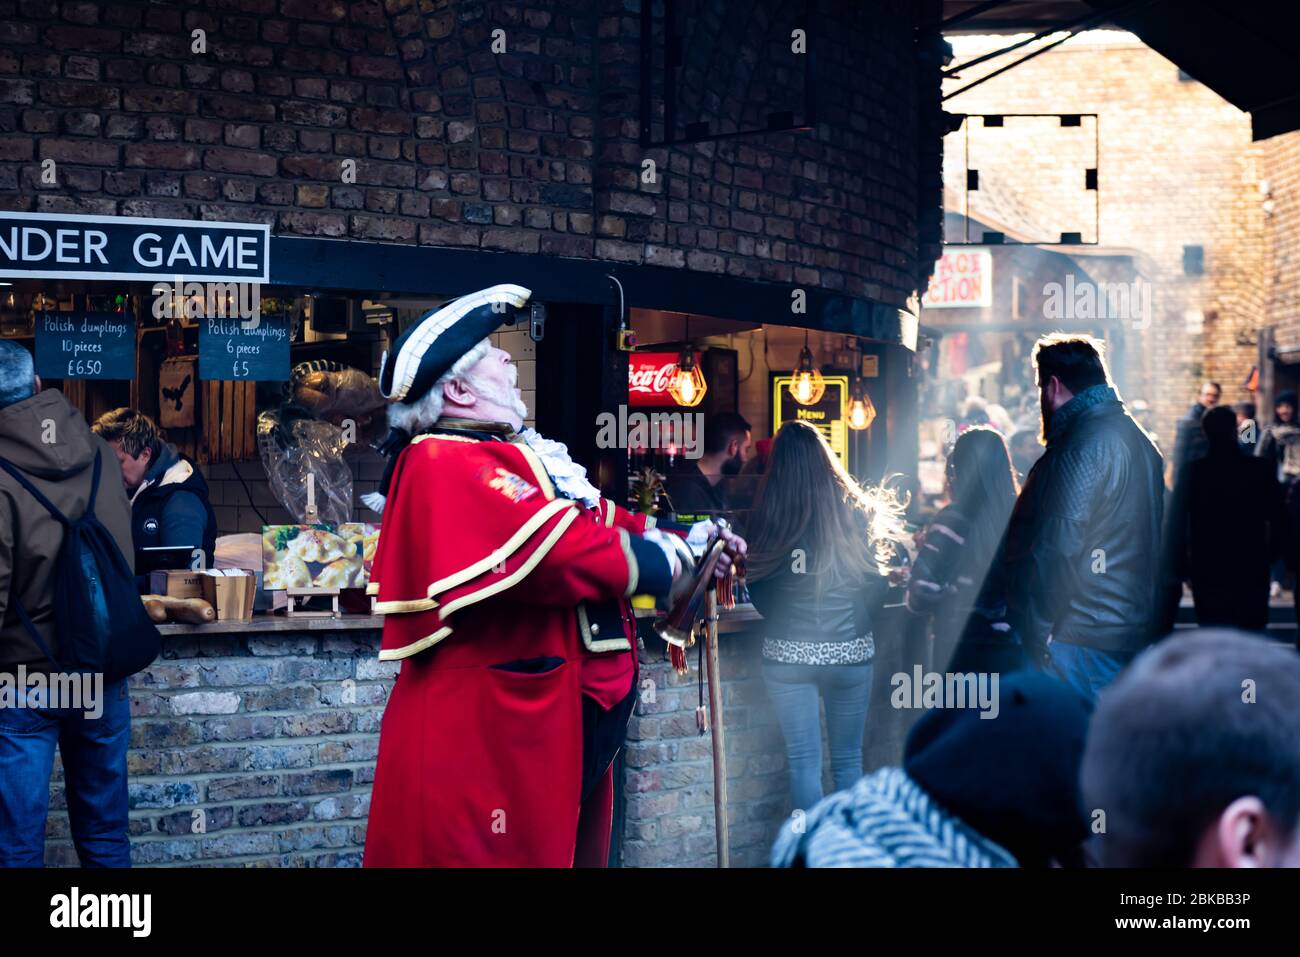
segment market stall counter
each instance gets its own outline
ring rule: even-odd
[[[128,761],[132,856],[135,866],[360,866],[383,711],[400,663],[378,661],[383,617],[370,615],[312,618],[258,613],[248,620],[160,624],[162,655],[130,681],[133,727]],[[688,675],[677,674],[647,621],[641,622],[649,637],[640,653],[640,700],[630,723],[624,756],[617,860],[628,866],[708,865],[714,852],[710,739],[696,727],[699,677],[695,648],[690,649]],[[722,687],[726,708],[730,776],[729,797],[733,866],[763,865],[775,831],[790,811],[782,738],[762,684],[760,651],[763,621],[748,604],[720,613]],[[907,650],[901,643],[879,641],[875,688],[868,725],[867,765],[884,764],[900,743],[908,714],[889,707],[889,679]],[[75,866],[60,772],[55,775],[48,829],[47,864]]]
[[[128,758],[132,861],[136,865],[360,866],[382,712],[398,666],[377,661],[383,619],[368,615],[318,619],[256,614],[251,620],[161,624],[162,654],[151,666],[131,679],[132,740]],[[60,771],[55,777],[47,834],[47,864],[75,865]]]

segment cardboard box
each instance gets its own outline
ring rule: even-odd
[[[212,569],[199,573],[202,589],[202,596],[215,610],[217,620],[251,620],[257,589],[256,573],[247,569]]]
[[[149,572],[149,593],[180,598],[204,598],[204,593],[202,580],[203,572],[191,570],[164,570]]]

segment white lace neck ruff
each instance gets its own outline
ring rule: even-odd
[[[560,493],[568,498],[579,501],[591,508],[597,507],[601,497],[599,490],[587,480],[587,470],[572,460],[564,444],[544,437],[531,428],[525,428],[518,433],[520,439],[532,449],[542,460],[547,472]]]

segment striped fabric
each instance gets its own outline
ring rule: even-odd
[[[819,802],[800,820],[798,816],[785,824],[773,848],[771,862],[773,867],[950,868],[1017,867],[1017,861],[1003,848],[973,831],[958,818],[942,810],[899,768],[884,768],[862,778],[853,788],[833,794]]]

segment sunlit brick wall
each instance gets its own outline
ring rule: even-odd
[[[1129,399],[1143,398],[1152,404],[1163,447],[1169,452],[1175,421],[1194,401],[1199,378],[1219,379],[1227,402],[1250,398],[1243,385],[1256,361],[1255,331],[1262,323],[1266,292],[1263,196],[1259,192],[1261,146],[1251,142],[1250,117],[1198,82],[1181,79],[1177,66],[1132,38],[1088,33],[944,103],[949,111],[975,113],[1099,113],[1100,161],[1100,244],[1111,249],[1132,249],[1155,290],[1152,328],[1128,332]],[[1203,246],[1205,275],[1184,275],[1183,246]],[[1023,168],[1026,179],[1047,175],[1060,158],[1045,150]],[[982,46],[970,39],[958,46],[958,63],[1007,40],[1001,36]],[[956,89],[1002,61],[967,71],[947,89]],[[1027,218],[1050,220],[1053,210],[1033,208],[1030,198]],[[1200,327],[1187,322],[1188,313],[1204,316]]]
[[[1271,204],[1266,216],[1268,244],[1268,296],[1267,310],[1268,324],[1276,324],[1275,342],[1284,346],[1300,343],[1300,132],[1293,132],[1266,140],[1261,144],[1263,156],[1261,167],[1269,191],[1265,200]]]

